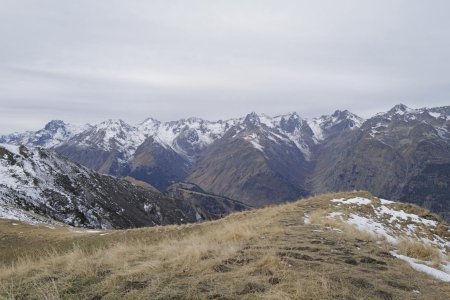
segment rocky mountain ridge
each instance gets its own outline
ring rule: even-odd
[[[47,143],[54,150],[79,163],[102,173],[120,176],[130,176],[149,183],[163,191],[176,182],[186,181],[197,185],[206,192],[238,200],[253,206],[257,206],[296,199],[304,196],[334,191],[368,190],[378,196],[420,204],[450,219],[449,187],[450,161],[450,107],[412,109],[401,104],[365,120],[346,110],[312,119],[304,119],[295,112],[274,117],[253,113],[241,118],[213,122],[195,118],[184,119],[171,122],[161,122],[150,118],[135,127],[119,120],[109,120],[72,135],[66,135],[66,140],[49,139]],[[37,133],[27,132],[28,140],[17,134],[1,137],[0,141],[19,144],[27,140],[34,145]]]
[[[16,146],[0,144],[0,218],[20,220],[30,223],[51,223],[55,221],[74,226],[105,229],[116,228],[124,228],[173,224],[179,224],[215,218],[206,208],[200,210],[187,201],[171,198],[156,191],[140,187],[127,181],[107,175],[102,175],[70,161],[51,151],[41,148],[28,148],[24,146]]]

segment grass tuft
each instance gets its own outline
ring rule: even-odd
[[[397,248],[400,254],[414,258],[427,261],[435,260],[439,260],[441,255],[439,250],[430,245],[426,244],[422,242],[413,241],[406,239],[404,239],[398,243]]]

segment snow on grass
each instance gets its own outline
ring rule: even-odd
[[[328,217],[334,219],[337,217],[341,216],[344,214],[341,212],[333,212],[329,214]]]
[[[305,213],[304,216],[304,224],[311,224],[311,222],[308,214]]]
[[[399,241],[391,231],[382,223],[366,217],[363,217],[353,213],[351,213],[346,221],[348,224],[356,226],[359,230],[363,231],[386,238],[387,241],[393,244],[397,244]]]
[[[398,254],[394,251],[389,252],[397,258],[398,258],[408,263],[414,270],[428,274],[437,279],[446,282],[450,282],[450,273],[425,265],[422,261],[406,256]],[[447,271],[450,271],[448,267],[448,264],[444,264]]]
[[[352,198],[342,198],[330,200],[334,203],[350,205],[369,206],[372,208],[373,214],[366,216],[360,216],[356,211],[348,215],[347,219],[342,218],[342,213],[336,212],[331,213],[327,216],[334,219],[338,216],[346,222],[357,227],[361,230],[378,235],[383,236],[392,244],[397,244],[399,235],[403,235],[411,237],[418,237],[416,232],[421,225],[432,227],[436,227],[439,223],[434,220],[429,220],[414,214],[388,207],[390,205],[395,203],[395,202],[383,199],[380,200],[381,205],[366,198],[358,197]],[[441,240],[435,239],[429,243],[432,244],[439,245],[441,248],[448,245]]]
[[[396,202],[384,199],[380,199],[382,198],[378,199],[380,200],[381,204],[386,205],[393,204]]]
[[[402,210],[397,210],[389,208],[384,205],[382,205],[376,209],[375,212],[378,216],[387,215],[391,216],[389,222],[392,223],[397,220],[407,220],[411,221],[415,223],[420,223],[435,227],[439,223],[435,221],[422,218],[415,214],[413,214],[407,213]]]
[[[69,231],[73,233],[101,233],[104,231],[98,230],[80,230],[72,229],[72,227]]]
[[[355,198],[344,199],[346,198],[335,199],[331,200],[331,202],[347,204],[348,204],[367,205],[372,203],[372,201],[366,198],[358,197],[353,197]]]
[[[439,250],[439,269],[431,267],[431,262],[419,260],[392,252],[394,256],[409,263],[414,270],[427,273],[435,278],[443,281],[450,282],[450,263],[446,259],[447,250],[450,249],[450,241],[437,234],[435,230],[438,226],[439,222],[435,220],[430,220],[413,213],[406,212],[402,209],[396,209],[390,205],[396,202],[383,199],[378,199],[381,201],[372,201],[368,199],[359,197],[347,199],[343,198],[330,200],[338,205],[335,206],[336,211],[330,213],[326,216],[331,219],[338,219],[356,227],[357,229],[385,239],[389,243],[394,246],[399,245],[400,241],[404,240],[426,244],[431,246]],[[352,204],[358,206],[346,206]]]

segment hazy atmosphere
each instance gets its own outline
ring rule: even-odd
[[[450,299],[450,0],[439,0],[69,0],[0,0],[0,269],[0,299],[174,299],[185,300],[210,299],[352,299],[357,300]]]
[[[96,122],[109,118],[120,118],[131,123],[137,123],[150,116],[162,120],[171,120],[193,116],[211,119],[222,119],[239,116],[252,111],[273,115],[294,111],[305,117],[312,117],[331,112],[336,109],[348,109],[364,117],[387,109],[400,102],[413,107],[449,105],[450,83],[450,39],[449,1],[433,1],[433,5],[425,1],[260,1],[70,1],[52,0],[34,1],[0,0],[0,79],[1,133],[41,128],[49,119],[60,119],[76,123]]]

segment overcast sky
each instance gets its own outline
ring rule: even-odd
[[[400,102],[412,107],[450,105],[450,1],[380,0],[249,1],[213,0],[198,1],[106,0],[0,0],[0,133],[41,128],[49,119],[61,119],[76,123],[94,123],[109,118],[121,118],[130,123],[137,123],[150,116],[164,121],[193,116],[216,119],[240,116],[252,111],[274,115],[295,111],[306,118],[330,113],[337,109],[348,109],[364,117],[389,108]]]

